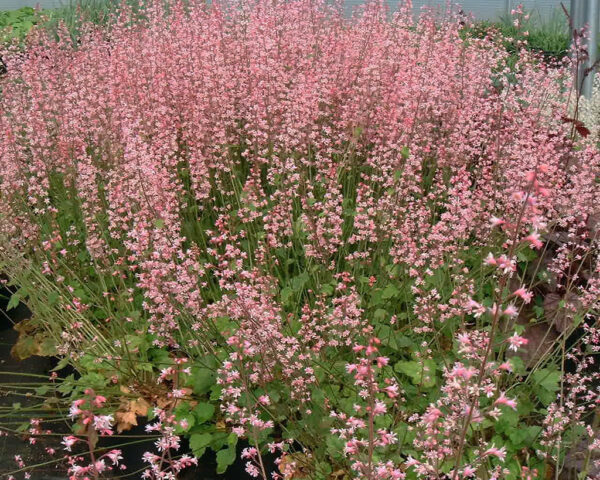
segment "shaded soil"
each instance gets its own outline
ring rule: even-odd
[[[0,289],[0,424],[16,428],[31,418],[40,416],[39,411],[31,413],[27,409],[40,401],[25,395],[28,385],[34,383],[39,385],[44,379],[27,375],[41,375],[48,378],[56,363],[54,359],[46,357],[33,357],[20,361],[16,360],[10,352],[18,337],[18,332],[13,329],[14,324],[29,317],[31,312],[22,304],[7,312],[6,307],[10,294],[4,289]],[[31,480],[68,480],[65,464],[55,464],[41,465],[63,456],[62,436],[70,433],[69,427],[64,421],[45,426],[58,435],[40,438],[32,445],[25,436],[13,435],[0,435],[0,480],[4,480],[9,472],[13,472],[19,468],[14,456],[20,456],[27,466],[40,465],[31,474]],[[140,440],[140,436],[145,435],[143,424],[122,435],[99,440],[99,447],[113,448],[119,446],[126,461],[127,470],[113,473],[113,477],[139,479],[141,473],[147,466],[142,459],[143,453],[148,450],[153,451],[152,439],[135,445],[121,446],[129,441]],[[244,469],[244,463],[238,460],[224,475],[217,475],[215,453],[209,452],[200,460],[198,466],[186,470],[179,475],[179,480],[241,480],[250,479]],[[180,453],[189,452],[189,444],[183,438]],[[47,447],[55,449],[57,453],[53,458],[46,452]],[[19,479],[23,478],[23,472],[15,473],[15,478]],[[239,451],[247,445],[240,444]]]

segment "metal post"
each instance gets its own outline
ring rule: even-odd
[[[583,80],[583,94],[586,98],[590,98],[592,94],[595,71],[594,65],[598,56],[598,49],[597,45],[598,39],[598,19],[599,9],[598,0],[588,0],[587,2],[586,17],[585,22],[588,26],[588,36],[587,40],[588,58],[586,66],[588,73]]]
[[[579,31],[584,27],[586,7],[586,0],[571,0],[570,5],[571,33],[571,43],[574,43],[573,30]],[[578,96],[581,94],[582,82],[584,72],[586,65],[582,63],[579,63],[577,68],[574,73],[575,77],[575,84]],[[579,48],[582,45],[578,45]]]

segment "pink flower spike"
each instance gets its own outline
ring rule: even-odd
[[[397,385],[392,385],[387,387],[386,387],[382,390],[386,393],[389,398],[394,398],[398,397],[399,394]]]
[[[71,451],[71,447],[79,440],[77,437],[70,435],[72,436],[69,436],[63,437],[63,441],[61,443],[65,446],[64,448],[65,450],[70,452]]]
[[[490,222],[493,227],[496,227],[505,224],[505,221],[497,217],[493,216],[490,218]]]
[[[502,370],[510,372],[512,371],[512,365],[509,363],[511,362],[504,362],[497,367],[501,370]]]
[[[514,317],[518,314],[518,310],[515,306],[515,305],[510,304],[504,309],[503,314],[512,318],[513,317]]]
[[[540,236],[538,232],[534,232],[523,239],[528,242],[529,242],[532,247],[533,248],[538,249],[542,247],[544,243],[540,240]]]
[[[377,401],[373,409],[373,413],[375,416],[385,414],[387,411],[386,405],[383,402]]]
[[[471,465],[466,465],[463,470],[463,476],[466,477],[472,476],[476,473],[476,469],[470,466]]]
[[[382,368],[382,367],[387,365],[389,361],[389,358],[385,357],[378,357],[377,360],[377,364],[378,368]]]
[[[527,290],[523,287],[521,287],[514,292],[512,293],[516,296],[520,297],[526,304],[530,303],[533,297],[533,293]]]
[[[524,345],[527,345],[528,341],[528,339],[520,336],[515,332],[512,336],[507,339],[508,343],[510,344],[508,348],[516,352],[518,348]]]
[[[506,449],[507,448],[503,447],[499,449],[492,445],[492,447],[491,447],[483,453],[483,456],[495,456],[501,460],[502,461],[504,461],[506,454]]]
[[[507,398],[504,393],[501,393],[500,397],[494,402],[494,405],[505,405],[515,410],[516,410],[517,406],[517,404],[516,400]]]
[[[494,257],[492,253],[490,252],[484,260],[486,264],[494,266],[497,265],[497,261]]]

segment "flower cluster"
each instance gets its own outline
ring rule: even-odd
[[[21,288],[38,320],[36,332],[90,380],[127,396],[113,417],[128,427],[156,406],[157,453],[146,453],[146,478],[172,478],[196,459],[170,456],[186,433],[196,454],[215,449],[220,470],[233,462],[237,436],[249,443],[243,455],[251,476],[270,477],[263,455],[271,452],[284,478],[340,473],[365,479],[505,477],[544,475],[567,457],[567,436],[585,437],[596,393],[591,358],[600,344],[596,323],[600,306],[600,151],[566,113],[571,85],[570,63],[549,66],[524,49],[511,57],[496,37],[474,38],[464,32],[468,19],[451,11],[442,19],[428,12],[415,19],[407,3],[391,14],[380,0],[369,1],[348,17],[341,5],[323,0],[236,0],[230,1],[148,0],[140,11],[124,5],[105,27],[83,24],[76,42],[62,29],[49,36],[35,29],[25,51],[2,52],[7,72],[0,77],[0,258],[5,272]],[[105,396],[90,390],[72,404],[70,415],[82,430],[64,440],[65,447],[117,430]],[[104,467],[96,459],[72,475],[99,474]]]
[[[80,431],[78,435],[70,435],[63,438],[62,445],[69,454],[66,458],[68,466],[69,480],[80,480],[99,479],[116,467],[124,470],[126,466],[120,463],[123,459],[121,450],[113,449],[100,454],[96,453],[96,447],[99,436],[112,435],[114,419],[112,415],[98,414],[98,410],[103,409],[107,400],[104,396],[96,394],[92,389],[87,389],[84,393],[85,397],[74,401],[69,411],[69,418],[77,423]],[[76,454],[70,454],[77,443],[85,444],[87,459],[82,455]]]
[[[351,466],[356,478],[377,479],[392,479],[396,480],[405,478],[405,473],[391,462],[375,461],[375,449],[397,448],[398,441],[397,434],[388,428],[378,427],[380,417],[391,414],[388,409],[396,410],[401,399],[398,385],[394,379],[388,377],[378,380],[382,369],[388,365],[389,358],[381,356],[377,345],[381,344],[380,340],[374,336],[366,345],[356,344],[352,350],[359,355],[359,363],[346,365],[346,371],[354,376],[354,385],[358,390],[358,395],[364,404],[353,404],[354,411],[352,415],[332,410],[330,416],[342,424],[341,428],[332,428],[331,433],[339,436],[345,442],[344,454],[350,458],[352,462]]]

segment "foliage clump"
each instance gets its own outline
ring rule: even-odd
[[[237,2],[151,2],[141,16],[124,7],[105,30],[88,24],[76,44],[65,31],[58,39],[34,31],[27,52],[8,56],[0,103],[0,221],[3,267],[35,315],[26,330],[38,343],[49,338],[56,353],[81,373],[62,382],[61,391],[75,405],[73,445],[82,434],[94,450],[96,438],[135,425],[139,416],[150,415],[158,451],[145,454],[148,478],[169,478],[195,460],[165,454],[180,449],[179,436],[188,436],[195,456],[214,449],[220,472],[235,460],[238,437],[249,443],[243,454],[250,475],[267,479],[266,452],[277,455],[280,479],[527,478],[560,469],[570,448],[584,440],[591,450],[599,446],[589,423],[600,398],[593,364],[600,340],[597,327],[600,292],[598,237],[600,155],[595,144],[572,133],[575,120],[565,116],[571,71],[566,67],[549,68],[522,49],[515,63],[495,38],[461,38],[462,19],[449,16],[444,22],[427,15],[415,19],[405,7],[393,15],[373,1],[347,19],[342,8],[313,0]],[[70,470],[98,478],[106,469],[91,462]]]

